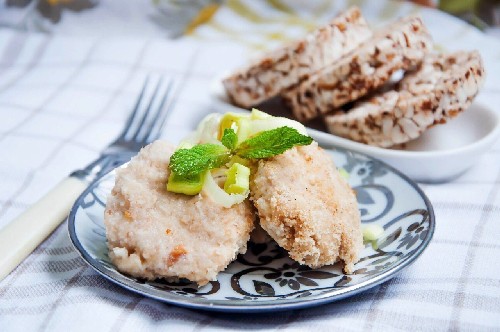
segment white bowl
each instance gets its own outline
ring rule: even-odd
[[[466,111],[444,125],[439,125],[429,129],[417,139],[407,143],[404,150],[379,148],[356,142],[316,130],[310,130],[310,135],[323,146],[336,146],[360,152],[382,160],[405,173],[414,180],[420,182],[447,182],[457,177],[466,171],[478,161],[480,156],[492,146],[500,134],[500,117],[490,108],[476,102]]]
[[[469,109],[443,125],[438,125],[426,131],[417,139],[406,144],[405,149],[380,148],[342,138],[316,129],[308,128],[309,133],[322,147],[339,147],[363,153],[381,160],[400,170],[414,180],[420,182],[435,183],[451,181],[466,171],[478,161],[480,156],[492,146],[500,134],[500,117],[490,107],[475,101]],[[230,104],[219,79],[212,83],[211,93],[221,112],[233,111],[240,112],[245,110]],[[270,111],[275,115],[286,116],[290,114],[279,103],[271,102],[266,105],[265,111]]]

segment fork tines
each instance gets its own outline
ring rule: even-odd
[[[140,144],[142,147],[159,137],[161,133],[167,118],[168,112],[172,105],[171,101],[168,106],[165,103],[172,91],[173,85],[173,79],[160,77],[156,78],[148,76],[138,98],[133,111],[127,121],[124,130],[118,139],[124,143]]]

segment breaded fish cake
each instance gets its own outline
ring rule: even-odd
[[[339,259],[345,262],[345,272],[351,273],[355,264],[359,259],[359,253],[363,246],[360,218],[355,194],[336,169],[332,160],[317,144],[317,142],[308,146],[296,147],[270,159],[259,161],[258,168],[251,182],[251,195],[259,216],[261,225],[281,247],[289,251],[290,257],[300,263],[314,268],[335,263]]]
[[[105,222],[110,258],[119,270],[132,276],[150,279],[163,278],[175,280],[179,278],[186,278],[197,283],[201,286],[216,278],[218,272],[222,271],[238,254],[246,252],[246,245],[254,225],[254,215],[252,206],[248,200],[230,208],[225,208],[213,202],[210,198],[203,195],[189,196],[166,191],[166,184],[169,173],[168,166],[170,157],[174,151],[174,147],[167,142],[157,141],[140,150],[139,154],[133,158],[126,168],[118,170],[115,185],[107,202],[105,214]]]

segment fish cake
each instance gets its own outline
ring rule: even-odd
[[[431,126],[444,123],[462,112],[469,107],[484,81],[484,68],[480,54],[476,51],[469,52],[462,51],[449,54],[434,54],[427,56],[418,70],[408,74],[391,90],[372,95],[369,99],[358,102],[350,109],[346,111],[339,111],[324,118],[328,130],[333,134],[363,143],[381,147],[388,147],[415,139]]]
[[[168,164],[175,147],[164,141],[156,141],[142,149],[138,155],[131,160],[127,167],[117,170],[115,185],[107,202],[104,219],[110,257],[113,263],[120,271],[133,276],[152,280],[160,277],[172,281],[184,278],[197,283],[201,286],[216,278],[218,272],[222,271],[240,253],[244,253],[255,219],[253,208],[248,200],[228,208],[218,205],[203,194],[191,196],[166,191],[166,185],[169,174]]]
[[[300,263],[315,268],[334,263],[339,260],[343,260],[345,272],[351,273],[363,247],[363,242],[359,210],[354,192],[336,169],[330,156],[315,143],[310,145],[292,148],[284,153],[266,160],[259,160],[257,171],[251,178],[251,198],[258,212],[261,227],[282,247],[288,251],[291,258]]]

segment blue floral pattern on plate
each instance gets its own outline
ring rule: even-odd
[[[73,243],[84,259],[98,272],[110,280],[130,290],[165,302],[193,308],[217,311],[248,312],[273,311],[312,306],[344,298],[377,285],[395,275],[419,256],[432,238],[435,222],[431,204],[416,184],[394,169],[377,160],[354,152],[337,149],[329,151],[337,166],[346,170],[349,175],[349,182],[356,192],[363,224],[377,224],[383,227],[385,234],[375,243],[367,243],[352,275],[343,274],[341,263],[316,269],[300,265],[289,258],[286,252],[273,241],[262,243],[249,241],[247,253],[239,256],[225,271],[220,272],[217,279],[200,288],[187,280],[176,283],[170,283],[163,280],[147,281],[125,275],[116,270],[108,256],[103,217],[106,199],[114,184],[115,171],[112,171],[96,181],[77,200],[69,217],[69,232]]]

